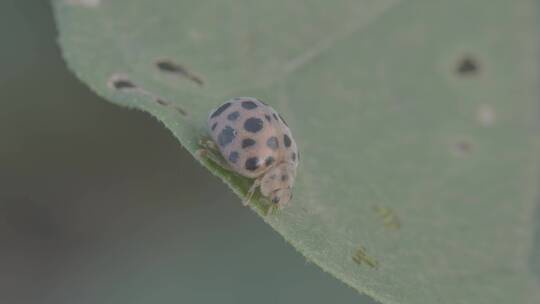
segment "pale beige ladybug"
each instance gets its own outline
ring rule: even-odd
[[[233,171],[247,177],[255,179],[244,203],[247,204],[256,188],[260,186],[261,194],[265,197],[269,198],[276,207],[281,208],[289,202],[292,196],[292,190],[296,175],[299,157],[296,143],[287,124],[275,110],[266,104],[252,97],[238,97],[227,101],[209,114],[208,125],[212,138],[221,154]]]

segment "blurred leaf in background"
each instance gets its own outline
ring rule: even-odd
[[[159,119],[192,154],[198,148],[197,141],[207,134],[205,120],[209,109],[234,96],[256,96],[281,110],[295,134],[302,154],[294,200],[288,209],[263,219],[309,259],[344,282],[384,303],[536,303],[540,297],[538,277],[530,258],[539,255],[536,224],[539,153],[538,122],[538,2],[532,0],[438,1],[350,0],[328,1],[210,1],[144,0],[76,1],[54,0],[63,53],[71,69],[98,94],[118,104],[145,110]],[[248,186],[247,180],[204,163],[242,196]],[[159,66],[164,60],[179,67],[176,74]],[[267,253],[261,257],[262,261],[274,258]]]
[[[199,165],[156,120],[139,111],[129,111],[105,102],[93,94],[68,71],[56,41],[57,34],[50,5],[47,1],[2,0],[0,4],[0,105],[0,288],[0,303],[18,304],[129,303],[326,303],[336,300],[342,303],[373,303],[309,263],[275,233],[239,204],[237,197]]]

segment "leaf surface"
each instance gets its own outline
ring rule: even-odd
[[[199,140],[207,135],[206,118],[210,110],[233,96],[259,97],[280,111],[290,125],[302,155],[291,207],[262,218],[305,256],[342,281],[383,303],[535,303],[540,297],[538,263],[539,256],[537,199],[539,150],[537,101],[538,29],[536,1],[418,1],[374,0],[299,1],[55,0],[54,5],[65,59],[77,76],[100,95],[117,104],[146,111],[159,119],[190,152],[196,152]],[[242,197],[251,182],[208,162],[202,163]],[[263,215],[265,203],[258,198],[255,210]]]

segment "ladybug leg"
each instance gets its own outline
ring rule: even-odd
[[[217,145],[212,139],[208,137],[205,137],[199,140],[199,146],[200,146],[209,150],[212,150],[218,152],[219,150],[218,146]]]
[[[208,159],[217,164],[223,168],[229,171],[234,171],[225,160],[221,155],[217,146],[211,139],[201,139],[199,142],[200,147],[195,153],[196,157],[200,159]]]
[[[270,204],[272,205],[269,205],[266,211],[265,215],[268,216],[270,214],[274,214],[275,212],[278,208],[274,204]]]
[[[260,186],[262,178],[258,177],[260,178],[256,178],[246,194],[246,196],[242,203],[245,206],[247,206],[250,202],[254,193],[255,193],[256,189]]]

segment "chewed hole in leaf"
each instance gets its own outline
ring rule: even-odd
[[[158,98],[154,100],[159,104],[163,106],[167,106],[170,104],[162,99]]]
[[[474,56],[469,55],[465,55],[457,61],[456,72],[460,75],[466,76],[470,76],[478,74],[480,71],[480,65],[478,61]]]
[[[171,59],[158,59],[155,63],[156,67],[161,71],[166,73],[175,74],[184,77],[200,86],[204,85],[204,81],[198,76],[192,72],[184,66],[179,64],[175,62]]]
[[[131,80],[129,80],[127,76],[123,74],[113,74],[110,78],[108,82],[108,86],[113,89],[120,90],[131,90],[136,89],[139,87],[138,86],[134,84]]]
[[[138,86],[128,78],[128,76],[124,74],[113,74],[110,78],[108,82],[108,86],[113,89],[121,91],[125,91],[134,92],[138,93],[144,96],[150,97],[153,101],[160,105],[160,106],[169,107],[173,109],[180,114],[184,116],[188,115],[187,111],[178,105],[172,103],[160,97],[155,94],[144,89]]]
[[[188,114],[186,110],[185,110],[181,107],[164,100],[164,99],[157,97],[153,100],[157,103],[162,106],[170,107],[172,108],[179,113],[184,116],[187,116]]]

